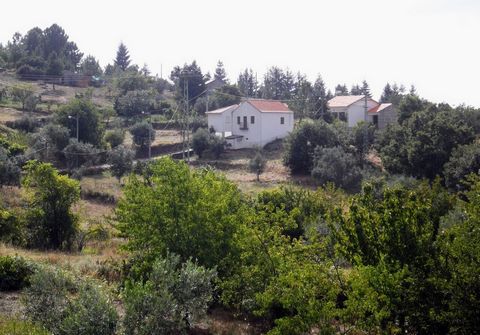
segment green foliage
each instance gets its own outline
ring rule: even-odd
[[[62,335],[76,334],[83,335],[111,335],[115,334],[118,317],[114,307],[105,293],[93,282],[82,281],[61,270],[46,267],[38,270],[31,278],[31,285],[26,290],[24,298],[25,306],[25,314],[32,320],[41,324],[52,333]]]
[[[183,262],[191,258],[197,259],[200,265],[210,268],[217,266],[221,274],[228,270],[224,261],[231,251],[232,240],[241,218],[242,200],[237,188],[234,184],[208,170],[191,170],[184,162],[175,162],[168,158],[162,158],[150,164],[142,177],[131,175],[124,189],[124,198],[120,200],[116,212],[119,232],[129,237],[126,247],[132,251],[141,251],[144,255],[154,257],[165,256],[168,250],[179,255]]]
[[[114,108],[118,115],[123,116],[129,117],[138,116],[143,112],[150,113],[154,108],[154,99],[155,95],[152,90],[136,90],[132,91],[128,91],[123,95],[116,97],[114,104]]]
[[[359,122],[351,129],[352,135],[352,144],[356,149],[359,159],[364,159],[373,145],[375,140],[376,128],[374,124],[370,123],[363,122]]]
[[[147,147],[149,143],[153,143],[155,139],[155,132],[150,122],[145,121],[141,121],[133,125],[129,130],[132,135],[133,143],[143,149]]]
[[[68,145],[70,140],[69,129],[60,125],[52,123],[50,123],[40,129],[40,131],[32,136],[31,147],[34,150],[33,157],[45,161],[63,160],[64,157],[63,152],[64,148]]]
[[[77,231],[78,221],[77,217],[72,213],[71,208],[74,203],[79,200],[80,191],[78,182],[60,174],[50,164],[31,161],[27,163],[25,170],[26,175],[22,183],[26,190],[28,205],[26,210],[25,217],[29,237],[27,240],[28,245],[32,247],[44,249],[71,249]]]
[[[10,94],[13,100],[13,101],[20,102],[22,106],[22,110],[26,110],[26,104],[28,99],[32,99],[34,95],[34,91],[32,86],[27,84],[17,84],[19,85],[12,86],[10,89]]]
[[[444,166],[444,170],[445,182],[448,187],[452,189],[463,189],[465,185],[462,183],[469,174],[480,174],[480,144],[475,142],[471,144],[459,146],[453,150],[449,160]]]
[[[403,125],[388,127],[380,133],[376,145],[385,168],[391,173],[402,173],[416,177],[432,179],[442,174],[444,164],[448,161],[454,148],[460,145],[471,143],[474,137],[474,131],[467,123],[462,114],[456,111],[435,110],[431,108],[428,110],[414,113]]]
[[[10,157],[18,155],[24,154],[26,150],[26,146],[16,143],[0,135],[0,148],[3,148],[8,156]]]
[[[169,253],[165,258],[159,259],[154,262],[152,270],[146,281],[128,282],[124,293],[126,313],[124,322],[126,335],[180,334],[185,333],[193,324],[206,314],[208,305],[212,299],[216,275],[215,270],[209,270],[197,265],[190,260],[182,264],[178,256]]]
[[[119,128],[117,128],[112,130],[107,131],[104,137],[105,141],[110,144],[110,148],[115,148],[122,144],[123,144],[125,137],[125,131]]]
[[[93,56],[89,55],[83,59],[80,66],[81,71],[84,75],[93,76],[99,76],[103,74],[102,68],[99,64],[98,60]]]
[[[264,171],[265,170],[267,161],[260,150],[257,150],[254,156],[250,159],[249,164],[249,168],[251,172],[256,174],[257,178],[257,182],[258,181],[260,176]]]
[[[24,288],[28,286],[30,282],[30,277],[35,271],[34,265],[27,261],[23,258],[18,256],[0,256],[0,291],[10,291],[19,290]]]
[[[25,116],[21,118],[7,123],[7,126],[11,128],[20,130],[29,133],[34,132],[39,125],[39,121],[35,118],[30,116]]]
[[[236,85],[226,85],[214,91],[212,96],[209,100],[209,110],[212,110],[232,105],[240,103],[241,96],[240,98],[241,93]]]
[[[5,319],[4,317],[0,317],[0,334],[17,335],[52,335],[48,332],[42,327],[32,323],[24,320],[10,319]]]
[[[201,68],[197,64],[195,60],[190,64],[184,64],[182,67],[178,66],[174,67],[171,73],[170,78],[175,84],[176,96],[177,101],[185,99],[185,94],[184,89],[185,85],[188,89],[188,99],[191,105],[195,104],[197,98],[199,98],[205,90],[205,79],[202,73]]]
[[[249,98],[257,97],[258,91],[258,82],[252,70],[253,69],[245,69],[239,76],[237,81],[237,85],[239,90],[240,91],[242,96],[251,97]]]
[[[313,159],[314,151],[317,146],[326,147],[332,147],[339,144],[339,139],[333,127],[322,120],[318,120],[313,122],[305,122],[296,127],[293,131],[287,138],[285,144],[285,151],[284,162],[286,166],[290,168],[292,173],[297,174],[305,174],[310,173],[313,166]]]
[[[402,331],[415,330],[421,333],[443,333],[444,325],[439,319],[444,298],[439,288],[433,284],[431,274],[436,268],[439,255],[438,243],[440,220],[453,206],[453,199],[436,181],[431,188],[426,183],[414,189],[400,187],[386,188],[380,198],[375,195],[373,188],[369,185],[365,186],[362,194],[355,197],[350,201],[347,212],[340,205],[330,214],[328,222],[338,250],[343,257],[357,268],[359,276],[367,276],[355,280],[354,291],[347,294],[347,306],[366,311],[370,318],[364,321],[372,322],[383,331],[396,326]],[[353,296],[349,303],[348,294]]]
[[[199,128],[193,135],[192,140],[192,147],[194,151],[198,156],[200,158],[201,158],[204,151],[210,148],[210,141],[211,135],[209,131],[203,128]]]
[[[64,148],[63,152],[65,156],[67,168],[70,170],[77,169],[81,167],[86,167],[94,165],[99,161],[99,156],[98,154],[99,150],[89,143],[77,142],[77,139],[70,139],[70,143]]]
[[[135,154],[134,151],[127,148],[121,145],[114,148],[113,150],[109,151],[107,161],[111,165],[110,169],[112,173],[112,175],[116,177],[120,180],[122,176],[123,176],[133,171],[133,162]]]
[[[21,167],[19,166],[22,162],[17,160],[17,158],[9,156],[8,151],[1,147],[0,148],[0,186],[7,185],[18,185],[20,180]]]
[[[330,182],[334,183],[338,187],[348,190],[358,190],[362,179],[362,174],[357,161],[353,155],[344,151],[342,147],[325,148],[319,147],[315,148],[312,175],[319,183],[323,185]]]
[[[119,46],[117,52],[116,57],[114,61],[115,66],[123,71],[124,71],[129,67],[130,63],[130,58],[128,50],[126,46],[125,46],[122,41]]]
[[[448,327],[448,332],[452,334],[472,334],[479,330],[480,319],[478,312],[478,305],[480,301],[480,270],[478,266],[480,259],[480,220],[480,179],[476,178],[470,178],[470,189],[466,194],[466,201],[460,204],[459,208],[464,216],[464,220],[458,220],[455,225],[446,231],[441,241],[441,247],[443,252],[442,259],[444,266],[443,276],[437,275],[436,283],[442,287],[448,300],[448,311],[442,315]]]
[[[415,94],[408,94],[402,98],[399,105],[398,117],[398,121],[401,125],[405,121],[409,119],[414,113],[422,111],[426,109],[429,105],[428,101],[423,100]]]
[[[264,77],[264,81],[262,86],[260,89],[262,98],[269,99],[274,99],[278,100],[283,99],[290,99],[294,88],[294,77],[292,73],[288,70],[283,70],[280,68],[273,66],[267,70],[267,72]]]
[[[120,95],[124,95],[128,92],[135,91],[143,91],[148,89],[150,82],[149,78],[145,76],[138,73],[131,72],[124,73],[116,79],[115,84],[116,88],[120,91]]]
[[[6,243],[17,245],[21,245],[24,241],[22,222],[16,214],[6,209],[0,204],[0,241]]]
[[[90,143],[94,145],[99,145],[102,143],[103,133],[104,129],[100,119],[100,114],[98,108],[94,105],[92,101],[86,98],[76,98],[60,108],[56,115],[56,122],[70,130],[70,137],[76,137],[77,133],[77,116],[78,118],[78,141],[83,142]]]
[[[225,151],[226,142],[225,139],[218,136],[212,135],[210,138],[210,150],[214,156],[215,159],[219,159],[220,157]]]

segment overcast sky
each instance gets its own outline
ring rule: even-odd
[[[112,61],[119,43],[123,41],[127,46],[133,61],[141,66],[146,63],[153,74],[163,72],[163,77],[168,76],[173,66],[196,60],[204,72],[213,72],[218,59],[223,61],[228,75],[235,82],[238,75],[245,67],[253,68],[260,80],[267,68],[273,65],[304,73],[313,81],[320,73],[331,90],[338,83],[345,83],[348,87],[365,79],[370,85],[374,98],[378,98],[386,82],[416,86],[419,95],[436,102],[448,102],[455,105],[462,103],[480,107],[480,1],[476,0],[344,0],[318,1],[306,0],[242,0],[236,1],[220,0],[128,1],[120,0],[114,1],[17,0],[3,2],[0,6],[0,42],[6,43],[17,30],[23,34],[34,26],[44,28],[56,23],[63,27],[83,53],[95,55],[103,66]]]

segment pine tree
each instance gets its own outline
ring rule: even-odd
[[[224,68],[223,62],[219,60],[217,63],[217,66],[214,75],[214,79],[218,79],[220,80],[227,81],[226,78],[226,72]]]
[[[252,69],[245,69],[245,71],[239,75],[237,82],[237,85],[242,95],[246,96],[247,97],[256,97],[258,92],[258,83],[256,78],[253,73]]]
[[[391,102],[391,99],[394,93],[389,83],[388,82],[384,88],[384,89],[380,99],[380,102],[383,103]]]
[[[345,84],[343,85],[338,84],[335,88],[335,96],[343,96],[350,95],[348,89]]]
[[[328,95],[326,91],[325,84],[321,76],[319,75],[316,80],[313,86],[313,104],[314,114],[311,116],[316,119],[324,117],[328,110]]]
[[[370,91],[368,83],[367,83],[365,79],[362,83],[362,95],[365,95],[369,97],[370,98],[372,97]]]
[[[122,41],[119,46],[117,52],[116,58],[114,61],[115,65],[124,71],[127,69],[130,64],[130,58],[128,50],[126,46],[125,46]]]
[[[350,91],[350,94],[353,95],[363,95],[363,92],[361,87],[357,84],[355,85],[353,85]]]

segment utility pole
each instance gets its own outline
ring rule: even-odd
[[[366,154],[368,143],[368,97],[367,92],[363,92],[364,94],[364,123],[365,121],[364,128],[365,128],[364,133],[364,139],[363,150],[362,155],[364,156],[362,161],[363,161],[365,165],[366,155]]]

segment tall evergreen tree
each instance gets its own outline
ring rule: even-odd
[[[279,100],[282,99],[286,100],[291,98],[294,88],[294,77],[292,73],[287,70],[285,71],[280,68],[274,66],[269,69],[265,75],[263,85],[261,89],[262,97],[268,99],[275,99]]]
[[[368,96],[370,98],[372,97],[368,83],[367,83],[365,79],[362,83],[362,91],[361,89],[362,93],[360,94]]]
[[[246,96],[247,97],[257,97],[258,91],[258,83],[256,77],[253,73],[252,69],[245,69],[244,72],[240,73],[240,74],[237,80],[237,85],[242,95]]]
[[[384,88],[382,94],[380,98],[380,102],[382,103],[386,103],[391,101],[391,97],[393,96],[394,92],[391,87],[389,83],[387,83]]]
[[[118,48],[116,57],[114,61],[114,64],[122,70],[125,71],[128,67],[130,64],[130,58],[128,50],[126,46],[121,42]]]
[[[316,119],[320,118],[324,118],[327,113],[328,109],[328,98],[324,82],[321,76],[319,75],[316,80],[313,86],[312,99],[313,105],[313,109],[311,117]]]
[[[350,91],[350,94],[353,95],[363,95],[363,92],[361,87],[357,84],[353,85],[352,86],[352,87]]]
[[[214,75],[214,79],[218,79],[227,82],[226,73],[225,69],[224,68],[223,62],[219,60],[217,63],[217,67],[216,67]]]
[[[343,85],[338,84],[335,88],[335,96],[343,96],[350,95],[348,89],[345,84]]]

